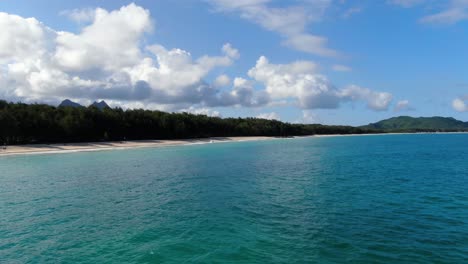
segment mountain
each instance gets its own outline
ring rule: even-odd
[[[437,116],[433,117],[420,117],[400,116],[384,120],[364,126],[362,126],[359,128],[402,132],[406,131],[410,132],[425,131],[468,131],[468,122],[464,122],[450,117],[441,117]]]
[[[83,106],[79,104],[68,99],[66,99],[62,101],[59,105],[59,107],[67,107],[82,108]]]
[[[69,107],[80,108],[85,107],[81,105],[68,99],[64,99],[59,105],[59,107]],[[90,107],[93,106],[101,110],[102,110],[105,108],[110,108],[108,104],[104,101],[103,100],[99,102],[96,102],[96,101],[91,104]]]
[[[93,106],[101,110],[105,109],[106,108],[110,108],[106,102],[102,100],[103,101],[97,102],[96,101],[94,102],[89,106]]]

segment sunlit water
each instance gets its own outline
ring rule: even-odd
[[[335,263],[468,263],[468,135],[384,135],[373,136],[291,139],[251,142],[213,144],[190,146],[44,155],[0,157],[0,263]]]

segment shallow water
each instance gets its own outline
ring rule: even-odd
[[[286,263],[468,263],[468,135],[438,135],[393,135],[292,139],[96,152],[0,157],[0,263]]]

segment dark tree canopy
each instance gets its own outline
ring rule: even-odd
[[[119,108],[112,109],[107,107],[101,110],[95,107],[57,107],[41,104],[10,103],[0,100],[0,141],[9,144],[44,143],[107,141],[154,139],[170,139],[193,138],[239,136],[273,136],[280,137],[321,134],[334,134],[367,133],[371,130],[347,126],[336,126],[293,124],[278,121],[255,118],[223,118],[185,113],[169,113],[158,111],[152,111],[139,109],[135,110],[123,110]]]

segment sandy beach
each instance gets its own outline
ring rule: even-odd
[[[251,141],[277,139],[274,137],[216,137],[212,138],[189,139],[171,140],[148,140],[126,141],[104,142],[74,143],[50,144],[40,144],[18,145],[7,146],[7,149],[0,149],[0,156],[38,154],[67,153],[91,151],[111,150],[118,149],[153,147],[162,147],[184,145],[206,144],[213,143],[230,142]]]
[[[64,153],[83,152],[109,150],[134,148],[155,147],[164,147],[184,145],[191,145],[215,143],[232,142],[251,141],[266,140],[283,139],[278,137],[254,136],[248,137],[216,137],[210,138],[188,139],[162,140],[147,140],[125,141],[98,142],[76,143],[46,144],[38,144],[16,145],[9,146],[5,149],[0,149],[0,157],[4,156],[17,155],[42,154]],[[329,137],[368,136],[400,135],[431,134],[467,134],[467,132],[455,132],[433,133],[393,133],[361,134],[342,134],[320,135],[300,136],[290,137],[293,138],[303,138],[314,137],[318,138]]]

